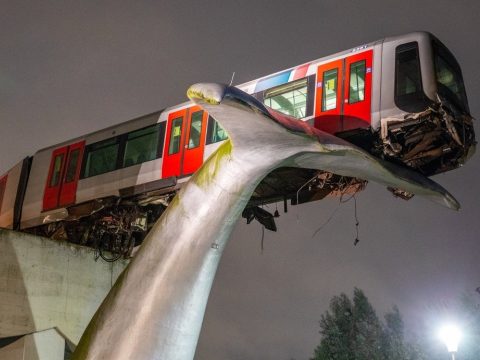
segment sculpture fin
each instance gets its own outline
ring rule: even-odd
[[[291,142],[292,155],[281,165],[317,169],[327,171],[340,175],[359,178],[379,183],[389,187],[398,188],[427,198],[442,205],[456,210],[460,208],[458,201],[444,188],[432,180],[413,170],[376,158],[365,151],[350,143],[335,136],[312,127],[307,123],[280,113],[268,108],[252,96],[232,86],[213,83],[192,84],[187,93],[191,100],[204,108],[216,120],[225,128],[235,147],[251,148],[252,150],[261,151],[262,139],[275,137],[280,143]],[[310,140],[305,143],[304,139]]]
[[[86,329],[72,357],[76,360],[106,359],[111,360],[142,359],[192,360],[194,356],[208,297],[219,262],[234,226],[259,183],[273,169],[283,166],[294,166],[320,169],[344,175],[363,178],[423,195],[452,208],[458,207],[458,203],[439,185],[417,173],[380,161],[362,150],[336,137],[317,130],[305,123],[274,112],[249,95],[233,87],[216,84],[198,84],[191,87],[188,95],[221,123],[229,133],[230,139],[223,143],[180,190],[145,238],[140,249],[114,285]],[[252,214],[245,214],[248,219],[258,218],[266,227],[275,228],[272,216],[257,209]]]

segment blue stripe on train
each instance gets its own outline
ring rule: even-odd
[[[263,90],[280,85],[281,85],[288,82],[290,75],[292,71],[291,70],[266,78],[261,80],[256,84],[254,92],[256,93]]]

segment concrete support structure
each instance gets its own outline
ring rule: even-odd
[[[24,345],[28,348],[42,343],[45,334],[37,332],[56,328],[61,335],[76,345],[89,321],[119,275],[128,263],[122,260],[111,264],[101,260],[95,261],[93,249],[22,233],[0,229],[0,338],[38,333],[21,339],[26,344],[32,339],[34,345]],[[55,359],[51,357],[40,357],[39,359]]]

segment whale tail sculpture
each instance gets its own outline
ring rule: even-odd
[[[254,98],[234,87],[218,84],[195,84],[187,92],[191,100],[201,106],[227,130],[229,137],[183,187],[149,233],[137,255],[119,278],[91,321],[73,355],[73,359],[169,359],[193,359],[209,294],[220,258],[233,228],[259,182],[274,169],[284,166],[319,169],[341,175],[374,181],[387,186],[404,190],[425,197],[450,208],[459,209],[459,203],[441,186],[420,174],[377,159],[351,144],[299,121],[268,109]]]

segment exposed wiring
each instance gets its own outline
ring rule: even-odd
[[[299,205],[299,192],[307,185],[318,177],[317,173],[316,175],[307,181],[297,190],[296,195],[296,205]],[[299,213],[297,210],[296,218],[298,224],[300,221],[299,217]]]
[[[355,194],[353,195],[354,203],[354,212],[355,220],[356,232],[356,236],[354,242],[354,246],[356,246],[359,242],[359,223],[357,213],[357,203]]]
[[[337,206],[326,221],[318,228],[315,231],[312,235],[312,238],[314,238],[318,232],[320,232],[332,219],[338,210],[341,204],[341,202],[340,201],[337,205]]]
[[[359,223],[357,214],[357,210],[356,195],[359,190],[356,191],[352,194],[346,199],[343,198],[347,191],[349,185],[354,181],[353,179],[349,182],[341,185],[342,191],[339,201],[336,208],[332,212],[327,220],[318,228],[315,231],[312,235],[312,239],[332,220],[339,208],[341,204],[348,203],[353,197],[354,201],[354,211],[356,231],[356,236],[354,241],[354,245],[357,245],[359,241]],[[342,180],[338,181],[340,182],[344,179],[342,176]]]
[[[296,194],[296,205],[299,205],[299,192],[307,185],[318,177],[317,173],[316,175],[303,184],[297,191]]]

